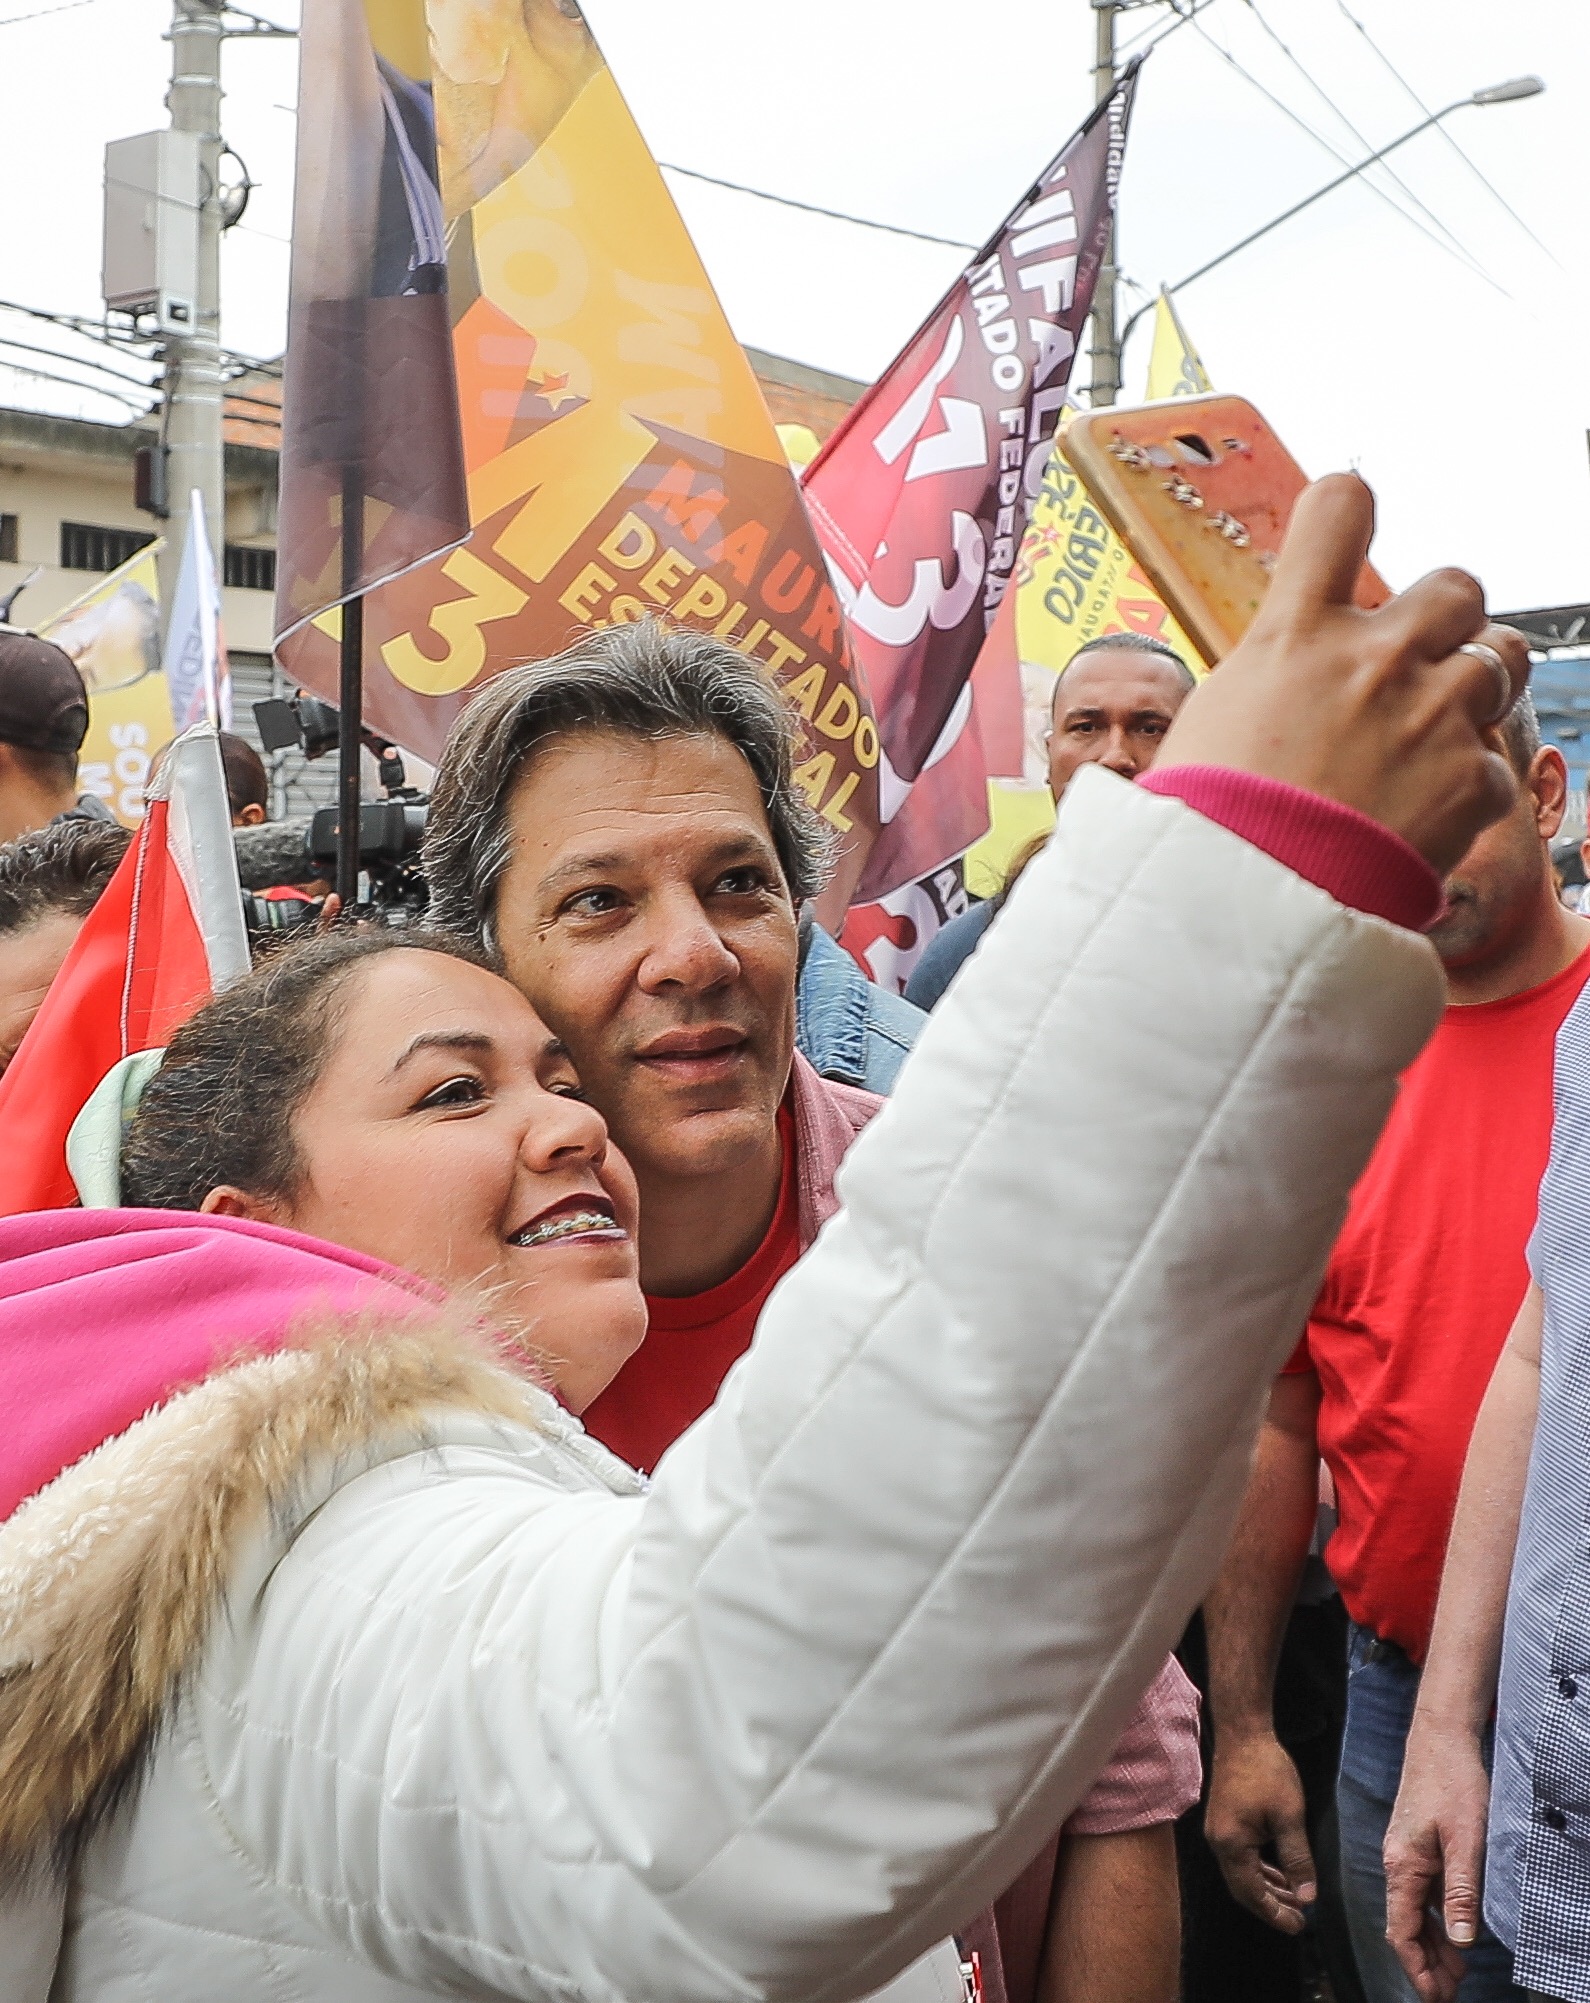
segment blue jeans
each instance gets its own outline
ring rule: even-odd
[[[1417,2003],[1417,1996],[1385,1938],[1385,1884],[1382,1849],[1401,1776],[1405,1746],[1419,1687],[1419,1671],[1402,1650],[1354,1624],[1348,1632],[1348,1698],[1337,1791],[1343,1894],[1355,1956],[1369,2003]],[[1458,2003],[1525,2003],[1525,1993],[1512,1983],[1511,1955],[1483,1926],[1478,1942],[1467,1953],[1468,1969],[1459,1991]],[[1489,1738],[1484,1751],[1489,1767]]]

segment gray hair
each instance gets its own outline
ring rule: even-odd
[[[714,734],[736,747],[756,780],[787,887],[796,903],[819,892],[831,871],[836,839],[793,779],[801,726],[764,671],[739,651],[712,636],[649,619],[593,632],[554,657],[509,669],[491,680],[458,716],[445,745],[433,792],[423,854],[432,921],[479,940],[495,953],[497,892],[511,855],[509,808],[513,790],[537,751],[557,738],[584,731],[608,731],[648,740]]]

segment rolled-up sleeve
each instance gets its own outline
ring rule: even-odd
[[[1198,1692],[1174,1657],[1169,1657],[1122,1733],[1108,1765],[1065,1825],[1066,1836],[1111,1835],[1173,1821],[1197,1802],[1201,1785]]]

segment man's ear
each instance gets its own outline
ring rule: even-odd
[[[274,1224],[283,1223],[279,1204],[272,1199],[258,1197],[230,1185],[219,1185],[208,1192],[199,1206],[200,1214],[227,1217]]]
[[[235,818],[234,826],[251,828],[263,824],[266,818],[266,808],[256,802],[251,802],[242,808]]]
[[[1554,746],[1546,745],[1534,756],[1525,782],[1535,801],[1536,826],[1542,840],[1549,842],[1558,832],[1566,811],[1568,790],[1567,768],[1561,752]]]

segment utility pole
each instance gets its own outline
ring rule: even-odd
[[[1116,315],[1117,257],[1116,226],[1113,221],[1097,283],[1091,317],[1092,331],[1091,403],[1095,407],[1116,403],[1120,388],[1120,351]],[[1115,26],[1123,0],[1090,0],[1096,16],[1095,102],[1102,103],[1110,96],[1116,85]]]
[[[175,0],[170,37],[173,51],[172,79],[167,101],[172,129],[197,135],[199,151],[195,317],[191,331],[166,333],[162,350],[164,399],[163,436],[170,527],[159,565],[162,606],[167,616],[174,601],[191,489],[202,493],[217,577],[221,575],[225,500],[222,422],[223,379],[220,361],[220,241],[223,222],[220,182],[221,55],[224,7],[219,0]]]

